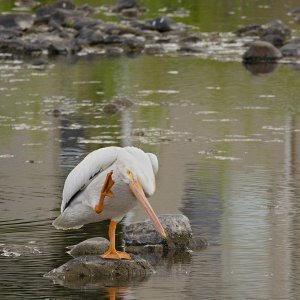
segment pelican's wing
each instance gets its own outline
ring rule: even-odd
[[[61,206],[61,212],[63,212],[77,193],[84,189],[90,182],[93,177],[98,174],[102,172],[110,166],[116,161],[119,147],[108,147],[96,150],[90,153],[71,171],[67,177],[64,185],[63,194],[63,198]]]

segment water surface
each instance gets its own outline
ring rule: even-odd
[[[114,292],[122,299],[296,299],[300,297],[299,285],[300,275],[299,252],[300,224],[299,220],[300,166],[299,72],[295,66],[280,65],[271,73],[254,77],[241,63],[205,60],[194,57],[162,57],[141,56],[133,58],[74,58],[53,60],[45,70],[34,70],[29,62],[4,59],[0,62],[0,243],[7,245],[18,244],[36,249],[31,253],[1,251],[0,256],[0,294],[2,299],[106,299]],[[157,191],[151,202],[157,213],[183,213],[190,218],[194,234],[204,236],[209,242],[208,248],[178,261],[166,261],[148,281],[112,290],[108,287],[95,287],[88,290],[62,286],[42,277],[45,273],[70,259],[65,247],[95,236],[107,236],[107,224],[91,224],[79,230],[63,232],[54,229],[50,224],[59,213],[62,187],[69,171],[89,152],[108,145],[134,145],[158,155],[160,168],[157,179]],[[135,102],[131,108],[112,116],[105,115],[101,109],[117,95],[126,95]],[[126,217],[127,222],[143,219],[146,215],[138,207]],[[121,243],[122,224],[118,232],[118,242]]]

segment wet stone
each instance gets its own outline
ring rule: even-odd
[[[17,28],[24,30],[31,28],[34,22],[34,20],[32,16],[28,14],[1,14],[0,17],[0,27],[8,29]]]
[[[204,52],[203,47],[193,44],[185,44],[180,47],[178,51],[180,52],[189,53],[202,53]]]
[[[150,220],[143,221],[130,224],[123,227],[123,238],[126,246],[132,246],[155,245],[162,244],[165,248],[170,249],[184,250],[188,249],[192,240],[192,232],[189,220],[186,216],[178,214],[178,215],[165,214],[158,217],[161,223],[165,230],[168,237],[167,240],[163,239],[157,232],[154,228]]]
[[[274,46],[270,43],[263,41],[254,41],[250,46],[248,50],[244,53],[243,57],[243,61],[251,63],[262,62],[266,62],[275,61],[281,58],[282,56],[279,50]]]
[[[266,34],[261,37],[261,40],[268,42],[272,44],[276,47],[282,47],[284,43],[284,39],[281,35],[275,34]]]
[[[287,44],[280,48],[280,50],[283,56],[288,57],[299,57],[300,55],[300,39],[294,39],[290,41]]]
[[[94,256],[91,255],[87,256],[81,256],[73,259],[44,275],[46,277],[56,281],[63,281],[63,284],[70,282],[76,283],[86,279],[87,281],[92,280],[100,280],[106,284],[117,285],[123,284],[134,280],[140,281],[146,278],[153,273],[153,268],[147,261],[135,255],[131,255],[132,260],[124,260],[104,259],[99,256]]]
[[[136,0],[119,0],[117,4],[113,7],[113,12],[120,12],[126,9],[138,8],[139,7]]]
[[[18,54],[25,55],[37,55],[41,54],[43,49],[37,44],[33,44],[29,42],[23,41],[23,40],[19,38],[7,39],[1,39],[0,37],[0,51],[6,53]]]
[[[37,23],[42,22],[48,22],[51,17],[56,13],[58,9],[70,10],[74,10],[76,8],[75,4],[71,1],[67,0],[61,0],[52,4],[46,5],[41,7],[36,10],[36,20],[35,20]]]
[[[0,255],[2,256],[11,257],[15,257],[33,255],[37,255],[42,253],[38,246],[32,245],[10,244],[11,245],[1,244],[0,244]]]
[[[100,237],[94,237],[96,238],[91,238],[84,241],[76,245],[70,247],[70,251],[68,253],[73,257],[77,257],[87,255],[100,255],[104,253],[108,250],[109,246],[109,242],[107,239]]]

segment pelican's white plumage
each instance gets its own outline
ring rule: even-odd
[[[139,183],[145,195],[150,196],[155,192],[155,176],[158,170],[158,162],[157,158],[154,154],[145,152],[135,147],[106,147],[92,152],[85,157],[70,173],[65,182],[61,207],[61,215],[52,223],[57,229],[64,229],[79,228],[85,224],[110,219],[117,222],[132,208],[137,204],[136,197],[129,187],[131,180]],[[103,213],[95,213],[95,207],[99,201],[101,191],[106,179],[106,175],[112,171],[113,173],[112,178],[115,182],[111,190],[114,196],[105,198]],[[130,172],[132,177],[128,177],[128,169]]]
[[[69,201],[75,193],[79,191],[83,187],[87,186],[89,183],[91,178],[100,171],[101,173],[105,170],[115,162],[117,158],[119,147],[106,147],[94,151],[88,154],[69,174],[66,179],[64,186],[62,199],[61,210],[61,214],[64,211]]]

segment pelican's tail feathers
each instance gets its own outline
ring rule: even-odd
[[[82,224],[76,224],[76,223],[69,220],[62,214],[61,214],[53,221],[52,225],[57,229],[61,230],[78,229],[82,227],[84,225]]]

